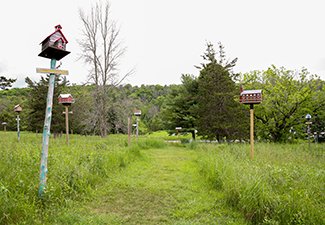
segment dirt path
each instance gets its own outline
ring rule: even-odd
[[[142,152],[144,159],[133,163],[110,179],[106,186],[99,192],[97,200],[92,203],[88,208],[89,212],[94,215],[99,224],[244,224],[239,215],[225,208],[221,197],[222,193],[217,192],[208,187],[198,173],[195,161],[197,154],[196,152],[180,148],[168,148],[162,149],[146,150]]]

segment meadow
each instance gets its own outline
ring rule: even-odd
[[[80,201],[91,198],[94,190],[107,179],[110,174],[119,169],[124,167],[136,158],[139,153],[137,150],[130,150],[126,151],[124,138],[117,136],[106,139],[90,136],[85,137],[77,136],[72,136],[68,147],[65,143],[65,138],[51,138],[50,142],[48,164],[48,176],[46,192],[43,199],[38,198],[39,175],[41,144],[41,134],[21,133],[21,142],[17,142],[16,132],[0,132],[1,145],[0,152],[0,224],[43,224],[48,223],[49,219],[59,211],[61,211],[70,206],[71,202],[76,201]]]
[[[138,143],[133,140],[132,145],[128,148],[126,135],[112,135],[105,137],[71,135],[70,146],[66,146],[64,137],[50,139],[47,189],[43,199],[38,198],[39,170],[41,143],[41,134],[21,133],[21,142],[17,141],[15,132],[0,132],[0,224],[275,224],[325,224],[324,211],[325,205],[324,188],[325,180],[324,145],[312,144],[310,150],[307,143],[287,144],[257,143],[254,161],[249,159],[249,144],[170,143],[165,142],[169,137],[162,133],[139,137]]]

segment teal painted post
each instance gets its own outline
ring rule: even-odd
[[[45,116],[43,132],[42,139],[42,150],[41,155],[40,176],[40,180],[39,189],[38,191],[39,197],[43,197],[44,192],[46,187],[47,174],[48,170],[47,168],[48,150],[49,142],[50,130],[52,114],[53,96],[54,90],[55,74],[50,74],[48,92],[47,98],[47,102]],[[51,69],[55,69],[56,64],[56,60],[55,59],[51,59]]]

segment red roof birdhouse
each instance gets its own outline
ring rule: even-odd
[[[258,104],[262,102],[262,90],[241,90],[240,97],[240,103],[245,104]]]
[[[66,51],[66,45],[68,41],[63,34],[61,30],[62,29],[61,25],[57,25],[56,27],[55,25],[55,31],[41,42],[42,48],[42,52],[38,55],[46,58],[59,60],[61,59],[70,53],[71,52]]]
[[[65,105],[69,106],[70,105],[75,102],[74,101],[74,100],[71,94],[60,94],[58,98],[59,103]]]

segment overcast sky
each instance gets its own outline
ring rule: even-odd
[[[325,1],[319,0],[179,0],[110,0],[112,16],[119,24],[121,28],[121,38],[127,51],[121,62],[121,74],[135,67],[135,73],[125,81],[133,85],[150,84],[167,84],[180,83],[181,74],[188,73],[197,76],[199,71],[193,66],[202,63],[201,56],[205,50],[207,40],[216,46],[219,41],[225,46],[226,56],[231,59],[238,57],[238,61],[235,72],[248,72],[252,70],[265,70],[272,64],[294,70],[304,67],[325,79]],[[77,40],[80,36],[82,27],[78,15],[78,8],[86,10],[96,1],[86,0],[59,0],[53,1],[43,0],[17,1],[3,1],[0,10],[1,29],[0,74],[13,78],[17,78],[16,86],[25,86],[24,80],[27,75],[37,82],[42,74],[36,74],[36,68],[50,68],[50,60],[45,58],[37,57],[41,50],[40,42],[54,31],[54,25],[62,24],[62,30],[69,42],[66,49],[72,53],[61,60],[63,64],[61,68],[69,70],[68,80],[72,83],[82,83],[86,81],[88,70],[82,61],[77,60],[80,53]]]

